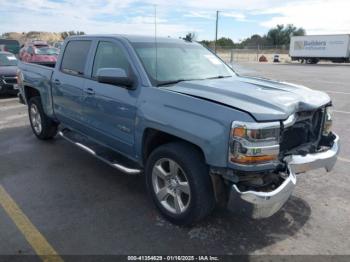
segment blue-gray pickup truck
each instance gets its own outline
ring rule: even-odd
[[[208,215],[217,205],[258,218],[269,217],[278,211],[289,198],[296,184],[296,175],[312,169],[323,168],[330,172],[336,162],[339,146],[339,137],[331,131],[332,121],[330,112],[331,102],[327,94],[300,86],[266,79],[240,76],[219,58],[200,44],[178,39],[114,35],[71,36],[65,40],[55,68],[25,63],[20,63],[19,84],[20,94],[27,105],[32,130],[39,139],[45,140],[54,138],[57,134],[98,158],[125,173],[144,175],[147,187],[151,197],[160,213],[171,222],[182,225],[191,225]]]

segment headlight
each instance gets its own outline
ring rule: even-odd
[[[331,131],[332,127],[332,118],[331,111],[329,107],[327,107],[326,110],[325,115],[325,119],[323,129],[323,133],[324,135],[328,135]]]
[[[279,122],[262,123],[251,123],[234,121],[232,125],[230,141],[229,160],[231,162],[244,165],[255,164],[261,164],[277,160],[279,152],[280,124]]]

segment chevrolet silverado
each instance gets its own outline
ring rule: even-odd
[[[160,213],[171,222],[182,225],[191,225],[207,216],[217,204],[232,210],[240,211],[255,218],[266,218],[277,212],[289,198],[296,184],[296,175],[312,169],[324,168],[329,172],[335,164],[339,148],[339,137],[331,131],[332,121],[330,112],[331,102],[328,94],[297,85],[260,78],[240,76],[212,52],[197,43],[179,39],[116,35],[72,36],[66,39],[54,68],[24,63],[20,63],[19,85],[22,98],[27,105],[31,127],[36,137],[43,140],[54,138],[57,134],[89,153],[126,174],[143,174],[151,197]]]

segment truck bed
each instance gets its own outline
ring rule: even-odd
[[[51,80],[51,77],[54,71],[54,68],[42,65],[32,63],[20,62],[19,62],[18,66],[19,68],[23,73],[25,77],[26,78],[24,79],[33,84],[38,83],[44,80],[48,80],[47,81]]]
[[[18,67],[22,73],[23,79],[23,86],[33,87],[40,92],[43,106],[44,106],[44,110],[46,114],[51,116],[53,113],[52,108],[51,85],[51,80],[54,70],[54,68],[42,65],[34,64],[33,63],[19,62]],[[23,87],[19,86],[21,94],[22,92],[22,97],[25,97]]]

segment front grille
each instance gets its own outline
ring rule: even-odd
[[[308,133],[307,129],[303,128],[303,125],[299,125],[298,127],[294,126],[288,128],[283,132],[282,141],[280,145],[280,149],[281,151],[285,151],[290,150],[298,146],[308,142]]]
[[[281,152],[291,151],[292,150],[308,144],[314,144],[318,142],[320,137],[323,123],[324,113],[324,107],[314,111],[306,111],[297,113],[297,120],[292,126],[285,128],[282,132],[280,147]]]

